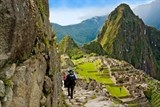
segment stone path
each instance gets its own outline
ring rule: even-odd
[[[112,102],[112,101],[108,99],[103,96],[97,94],[96,92],[82,89],[81,87],[75,87],[74,98],[72,99],[68,98],[67,93],[67,88],[62,88],[66,99],[65,100],[65,101],[69,107],[125,107],[125,106],[118,104],[114,104],[114,102]]]

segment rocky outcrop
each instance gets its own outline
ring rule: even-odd
[[[0,25],[0,106],[5,107],[40,107],[44,106],[49,107],[55,107],[62,106],[61,100],[61,82],[59,70],[60,68],[60,60],[59,55],[57,51],[57,46],[55,40],[55,36],[50,28],[49,17],[48,1],[40,0],[22,0],[24,1],[18,0],[0,0],[0,20],[1,24]]]
[[[110,56],[117,59],[122,59],[132,64],[137,68],[142,69],[150,75],[156,78],[159,78],[160,73],[158,72],[159,66],[158,64],[159,60],[157,53],[156,55],[157,51],[159,54],[159,45],[153,46],[153,44],[158,44],[154,42],[153,43],[153,38],[159,40],[159,31],[154,30],[149,30],[149,29],[140,18],[133,13],[129,6],[125,4],[122,4],[116,8],[109,16],[97,38],[97,41],[100,43],[107,53]]]

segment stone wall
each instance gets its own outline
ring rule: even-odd
[[[59,54],[57,51],[57,47],[55,39],[55,36],[50,27],[49,17],[48,0],[0,0],[0,60],[0,107],[40,107],[44,106],[49,107],[55,107],[62,106],[61,97],[61,90],[60,67],[60,61]]]

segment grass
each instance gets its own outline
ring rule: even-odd
[[[151,97],[151,105],[155,107],[159,107],[160,105],[160,94],[159,93],[154,91]]]
[[[110,94],[115,97],[123,97],[131,95],[129,94],[127,90],[126,92],[126,88],[122,86],[111,86],[107,85],[106,87]],[[121,87],[121,91],[120,89]]]
[[[81,58],[77,60],[72,60],[75,65],[79,65],[78,64],[83,62],[84,58]]]
[[[73,61],[76,66],[76,67],[75,71],[79,74],[77,75],[82,78],[87,80],[88,82],[89,78],[92,79],[93,79],[100,83],[106,84],[106,87],[110,94],[115,97],[123,97],[128,96],[130,95],[126,88],[122,86],[115,86],[115,85],[111,78],[110,78],[108,69],[104,69],[100,72],[98,72],[98,70],[101,64],[101,61],[100,60],[96,60],[92,62],[84,62],[85,60],[86,59],[82,58],[78,60],[75,60]],[[120,89],[121,87],[121,91]],[[102,75],[104,76],[101,76]]]
[[[134,105],[134,103],[132,104],[128,104],[128,107],[136,107],[139,106],[135,103]]]
[[[97,69],[94,63],[89,62],[85,62],[85,63],[78,65],[76,71],[77,71],[79,75],[84,77],[88,80],[90,79],[88,78],[93,79],[94,79],[98,82],[106,84],[113,84],[113,82],[110,77],[103,78],[105,77],[102,78],[101,76],[98,76],[98,74],[100,73],[96,72],[93,71],[97,71]]]

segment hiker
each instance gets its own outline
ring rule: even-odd
[[[122,89],[120,86],[120,93]]]
[[[68,72],[70,73],[67,75],[66,81],[66,85],[68,89],[68,97],[69,95],[72,100],[73,98],[73,94],[74,88],[76,84],[76,79],[77,79],[75,75],[73,70],[69,70]]]
[[[64,88],[68,87],[66,85],[66,80],[67,76],[65,72],[63,72],[63,76]]]

